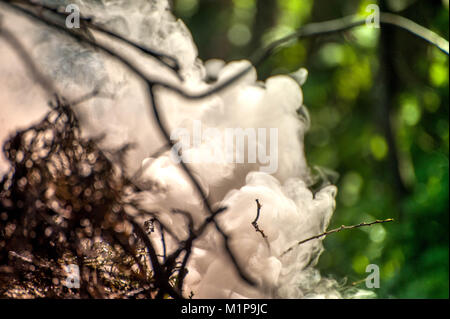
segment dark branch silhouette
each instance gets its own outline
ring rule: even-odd
[[[379,224],[383,223],[392,222],[395,220],[391,218],[383,220],[377,220],[369,223],[363,222],[359,224],[355,225],[348,226],[342,225],[338,228],[327,231],[317,235],[315,235],[306,239],[302,240],[298,242],[293,246],[288,249],[281,254],[281,257],[293,250],[294,248],[307,242],[316,239],[326,236],[333,233],[339,232],[343,230],[347,230],[361,227],[370,226],[375,224]]]

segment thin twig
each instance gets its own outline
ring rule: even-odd
[[[258,223],[257,223],[260,216],[260,213],[262,206],[259,201],[260,200],[256,199],[257,209],[257,214],[255,218],[251,223],[254,228],[255,228],[256,232],[259,232],[262,236],[266,244],[270,251],[270,245],[267,237],[263,231],[259,226]]]
[[[96,42],[79,33],[74,32],[57,24],[41,15],[36,14],[32,12],[5,0],[0,0],[4,4],[43,23],[69,35],[79,41],[99,49],[110,56],[118,60],[140,78],[144,80],[148,86],[149,100],[155,119],[169,146],[173,146],[166,129],[159,116],[158,107],[155,96],[154,88],[158,86],[168,89],[188,99],[201,99],[222,91],[251,70],[253,66],[248,67],[222,82],[203,92],[194,94],[187,92],[181,88],[164,82],[151,79],[125,57],[104,45]],[[239,266],[229,246],[229,238],[214,219],[217,211],[213,212],[205,194],[188,166],[181,161],[180,165],[191,181],[198,194],[202,198],[204,206],[210,215],[196,232],[192,232],[189,238],[190,243],[186,241],[177,251],[166,259],[163,267],[159,264],[155,251],[149,252],[155,273],[160,273],[155,277],[159,280],[167,279],[167,270],[173,256],[177,258],[182,251],[186,251],[183,264],[187,262],[193,242],[212,221],[224,240],[224,246],[227,253],[241,277],[249,283],[253,283]],[[354,17],[345,17],[339,19],[306,25],[293,34],[274,42],[265,49],[257,51],[251,60],[255,66],[260,64],[280,46],[294,39],[316,36],[344,31],[365,24],[365,19],[354,21]],[[423,32],[412,24],[405,23],[406,19],[394,19],[394,15],[382,13],[381,18],[381,23],[394,25],[404,29],[436,46],[448,55],[448,42],[440,37],[430,36],[430,33]],[[145,53],[145,48],[108,31],[97,25],[91,25],[90,27],[127,43],[139,49]],[[365,226],[369,226],[375,223],[387,222],[392,220],[378,221],[368,224],[363,223],[355,226],[345,226],[307,239],[298,243],[299,245],[309,240],[315,239],[340,230]],[[172,296],[180,297],[179,292],[166,286],[160,281],[162,290],[171,290]],[[150,250],[154,249],[151,242],[146,242]],[[259,207],[255,221],[256,226],[259,216]],[[93,23],[89,18],[84,18],[86,23]],[[294,248],[294,246],[286,251],[283,255]],[[444,49],[447,44],[447,50]]]
[[[193,94],[163,81],[158,81],[150,79],[124,57],[103,45],[59,25],[43,17],[33,13],[21,7],[4,0],[0,0],[8,6],[57,29],[64,32],[80,41],[97,48],[123,63],[127,67],[138,76],[154,85],[163,87],[172,91],[183,97],[194,100],[197,99],[203,99],[221,91],[226,88],[249,72],[254,67],[252,66],[247,67],[226,80],[203,92]],[[272,43],[264,49],[257,50],[250,60],[254,66],[258,66],[266,59],[280,46],[292,40],[341,32],[367,24],[365,19],[356,20],[354,15],[327,21],[308,24],[302,27],[297,31]],[[441,50],[448,55],[448,41],[440,37],[436,34],[432,37],[423,30],[418,28],[411,29],[412,25],[419,26],[410,20],[404,18],[396,20],[397,15],[391,14],[380,13],[380,23],[393,25],[406,30],[416,36],[436,46]],[[438,36],[439,41],[435,40]],[[407,21],[412,23],[405,23]]]
[[[344,230],[357,228],[367,226],[372,226],[370,225],[385,223],[394,221],[393,217],[388,219],[382,220],[377,220],[369,223],[363,222],[359,224],[355,225],[347,226],[343,225],[338,228],[330,230],[325,232],[311,237],[300,241],[282,253],[281,256],[282,257],[286,254],[291,251],[296,247],[311,240],[320,238],[324,236]]]
[[[360,284],[364,282],[365,280],[366,282],[366,279],[362,279],[351,283],[352,286],[355,286]]]
[[[257,198],[256,200],[257,208],[257,214],[255,218],[251,223],[254,228],[255,228],[256,232],[262,233],[261,234],[264,239],[267,239],[267,237],[264,232],[260,229],[258,224],[257,223],[258,220],[260,215],[260,211],[262,207],[262,206]]]

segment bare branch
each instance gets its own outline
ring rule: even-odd
[[[440,50],[447,55],[449,55],[449,42],[445,39],[434,32],[428,29],[421,26],[413,21],[396,14],[388,13],[384,12],[380,14],[380,24],[389,24],[400,28],[405,30],[418,37],[435,46]]]
[[[260,211],[262,207],[262,206],[257,198],[256,200],[257,208],[257,214],[255,218],[251,223],[254,228],[255,228],[256,232],[259,232],[262,236],[265,242],[269,249],[270,249],[270,245],[268,241],[267,237],[263,231],[264,230],[261,230],[257,222],[260,216]]]
[[[153,85],[160,86],[170,90],[188,99],[203,99],[221,91],[226,88],[249,72],[253,66],[249,66],[228,79],[201,93],[193,94],[185,91],[179,87],[170,84],[163,81],[158,81],[150,79],[124,57],[103,45],[59,25],[43,17],[22,8],[5,0],[0,0],[8,6],[61,31],[80,41],[97,48],[120,61],[134,73],[140,77]],[[365,25],[366,19],[355,20],[355,16],[347,16],[342,18],[316,23],[307,24],[292,34],[275,41],[264,49],[257,50],[250,60],[254,66],[258,66],[273,53],[280,46],[292,40],[297,40],[302,38],[318,36],[346,31],[352,28]],[[426,29],[405,18],[397,19],[398,15],[381,13],[380,20],[381,24],[390,24],[404,29],[416,36],[436,46],[448,55],[448,41],[435,34],[431,37],[431,33],[424,32]]]
[[[203,208],[210,214],[196,231],[191,218],[189,222],[189,229],[190,235],[186,241],[180,242],[180,246],[160,264],[157,255],[150,239],[130,215],[126,218],[132,223],[138,237],[144,241],[151,261],[157,282],[157,286],[161,288],[158,294],[160,298],[164,293],[168,293],[175,298],[182,298],[182,292],[183,280],[186,274],[186,266],[192,249],[193,243],[212,222],[224,241],[224,248],[241,278],[252,286],[254,283],[239,265],[229,245],[229,237],[222,229],[215,219],[216,214],[225,211],[224,207],[214,211],[211,206],[206,195],[188,165],[180,160],[180,165],[199,196],[203,202]],[[166,141],[164,149],[174,146],[159,113],[157,99],[155,95],[155,88],[162,87],[172,91],[188,99],[202,99],[224,90],[251,70],[253,66],[248,67],[222,82],[203,92],[194,94],[187,92],[180,87],[150,78],[127,58],[103,44],[99,43],[84,35],[63,27],[43,15],[24,8],[6,0],[0,0],[3,4],[55,29],[68,35],[77,40],[100,50],[119,61],[147,84],[149,107],[158,126]],[[251,59],[252,65],[257,66],[274,53],[276,49],[292,40],[341,32],[366,24],[366,19],[355,20],[354,15],[334,20],[306,25],[294,33],[272,43],[267,47],[256,52]],[[380,23],[400,27],[434,45],[448,55],[448,41],[407,19],[391,14],[382,13]],[[176,58],[163,54],[133,42],[98,25],[90,17],[80,17],[85,27],[90,28],[117,39],[155,58],[161,63],[176,73],[181,80],[179,66]],[[53,85],[46,77],[39,73],[31,58],[20,44],[11,34],[8,30],[2,29],[0,34],[13,46],[32,71],[33,75],[44,88],[53,94],[55,90]],[[285,251],[281,257],[303,243],[346,229],[350,229],[393,221],[393,218],[350,226],[343,226],[300,241],[294,246]],[[185,251],[176,288],[172,287],[169,282],[170,275],[176,264],[176,260]],[[29,1],[19,1],[61,16],[65,14],[52,7],[40,5]],[[257,198],[257,215],[252,224],[256,231],[260,233],[267,242],[267,237],[257,224],[262,206]],[[163,224],[159,222],[164,249],[164,256],[166,258],[164,230],[178,240],[175,235]],[[98,93],[95,89],[93,95]]]

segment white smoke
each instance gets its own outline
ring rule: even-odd
[[[322,278],[315,266],[323,249],[321,240],[309,241],[280,258],[281,254],[298,241],[325,231],[334,210],[337,187],[329,185],[314,194],[308,189],[309,171],[304,154],[303,139],[309,123],[296,112],[304,104],[300,84],[305,80],[305,71],[299,72],[302,78],[296,80],[288,76],[274,76],[261,83],[257,78],[256,69],[225,90],[199,101],[190,101],[166,89],[155,90],[160,110],[171,131],[181,127],[193,133],[193,122],[200,120],[204,128],[216,128],[222,132],[227,128],[278,128],[278,170],[271,175],[258,171],[262,163],[239,163],[220,162],[191,164],[193,171],[212,203],[229,207],[216,219],[231,238],[231,247],[240,265],[259,285],[255,288],[250,287],[240,279],[223,248],[222,238],[211,224],[195,245],[188,266],[189,272],[185,281],[185,297],[192,291],[195,298],[301,298],[342,298],[335,280]],[[85,47],[2,8],[5,24],[20,32],[22,39],[45,72],[70,99],[86,93],[99,84],[104,96],[94,98],[76,107],[85,134],[91,136],[106,135],[101,147],[112,148],[128,143],[135,143],[127,158],[128,173],[136,177],[137,183],[146,189],[138,198],[142,207],[158,213],[160,218],[175,230],[181,239],[188,237],[184,216],[172,213],[172,209],[181,209],[191,214],[197,227],[207,216],[201,205],[201,201],[181,168],[170,159],[170,149],[155,155],[165,143],[149,111],[147,94],[140,80],[118,62],[98,51]],[[94,38],[125,54],[150,77],[163,80],[190,92],[201,92],[221,82],[249,65],[248,61],[223,62],[214,59],[203,64],[197,57],[197,51],[189,31],[183,23],[172,16],[167,1],[124,0],[106,1],[70,0],[79,6],[85,16],[95,16],[95,21],[128,38],[177,58],[181,65],[182,81],[158,63],[114,41],[107,41],[100,35],[94,32]],[[19,125],[23,126],[42,115],[46,101],[44,94],[32,93],[37,90],[16,58],[14,64],[2,63],[14,59],[14,52],[2,52],[0,81],[2,109],[0,121],[10,121],[0,128],[1,141]],[[197,156],[204,156],[212,148],[226,156],[219,140],[209,139],[186,151]],[[266,241],[252,226],[257,211],[256,198],[262,205],[258,224],[267,237]],[[9,74],[21,74],[22,85],[17,84],[18,79],[8,80]],[[26,97],[26,110],[23,110],[25,85],[33,90]],[[67,5],[69,1],[48,1],[49,4]],[[176,243],[168,241],[168,252],[175,248]],[[206,83],[206,77],[218,79],[216,83]]]

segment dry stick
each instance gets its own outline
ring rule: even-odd
[[[85,37],[31,12],[9,2],[5,0],[0,0],[8,6],[68,34],[80,41],[88,44],[101,50],[120,61],[138,76],[157,85],[173,91],[183,97],[190,99],[202,99],[223,90],[242,77],[251,70],[253,66],[249,66],[228,79],[209,89],[201,93],[194,94],[187,92],[180,88],[162,81],[151,80],[125,58],[124,57],[101,44],[91,40]],[[323,22],[307,24],[292,34],[275,41],[265,48],[257,51],[250,60],[254,66],[258,66],[266,59],[280,46],[292,40],[297,40],[301,38],[323,35],[341,32],[366,24],[366,19],[355,20],[355,16],[349,16]],[[448,41],[427,29],[422,27],[410,20],[397,15],[392,14],[380,13],[380,23],[391,25],[401,28],[435,46],[448,55]]]
[[[173,86],[164,82],[150,80],[137,68],[121,55],[104,46],[73,32],[72,32],[44,18],[5,1],[6,0],[0,0],[1,1],[12,8],[17,10],[59,30],[65,32],[78,40],[100,49],[104,52],[120,61],[134,73],[141,78],[146,80],[149,87],[149,92],[152,100],[154,100],[153,86],[157,85],[166,88],[184,97],[191,99],[200,99],[211,95],[224,89],[243,76],[252,69],[252,65],[248,67],[227,80],[212,88],[202,93],[196,94],[190,94],[178,87]],[[292,35],[279,40],[273,43],[265,50],[257,52],[254,62],[255,66],[259,64],[269,56],[280,45],[291,40],[309,36],[314,36],[343,31],[364,24],[366,20],[360,20],[355,22],[349,21],[349,17],[335,20],[307,25]],[[211,215],[212,211],[200,186],[184,163],[181,162],[182,167],[192,182],[199,193],[201,194],[205,204]],[[228,237],[220,228],[217,223],[213,220],[217,230],[221,233],[225,242],[225,247],[235,265],[237,265],[236,261],[228,245]],[[438,44],[422,35],[418,35],[412,30],[403,25],[401,27],[435,45],[441,49]],[[158,117],[157,121],[160,129],[170,144],[170,140],[159,118]],[[386,24],[392,24],[398,27],[400,25],[384,20],[382,22]],[[155,104],[152,104],[153,108],[157,112]],[[448,50],[443,52],[448,54]],[[238,272],[241,270],[237,267]]]
[[[300,241],[282,253],[280,257],[282,257],[286,254],[291,251],[296,247],[311,240],[320,238],[324,236],[326,236],[330,234],[342,231],[342,230],[351,229],[367,226],[372,226],[370,225],[385,223],[394,221],[393,217],[388,219],[382,220],[377,220],[369,223],[363,222],[359,224],[355,225],[347,226],[343,225],[338,228],[330,230],[325,232],[311,237]]]
[[[137,213],[136,216],[144,217],[148,217],[148,215],[152,216],[152,219],[156,220],[158,223],[163,229],[165,231],[178,243],[181,241],[176,234],[172,231],[170,227],[168,226],[163,222],[159,220],[157,216],[158,214],[154,212],[140,209]]]
[[[15,51],[20,57],[30,71],[31,75],[38,83],[50,96],[54,96],[58,92],[49,78],[40,71],[33,61],[32,57],[28,53],[24,47],[10,31],[1,25],[1,18],[0,21],[0,35]]]
[[[93,17],[85,17],[80,14],[79,17],[85,26],[98,31],[107,35],[113,38],[115,38],[137,49],[143,53],[153,57],[159,61],[162,64],[173,71],[177,77],[181,80],[180,74],[177,72],[181,69],[177,59],[173,57],[163,53],[139,44],[128,39],[116,33],[109,30],[98,24],[93,22]],[[44,9],[53,13],[61,17],[67,17],[70,13],[59,11],[59,7],[54,7],[41,3],[37,3],[30,1],[26,1],[25,4],[33,6],[41,10]],[[170,61],[173,64],[171,65],[164,60]]]

